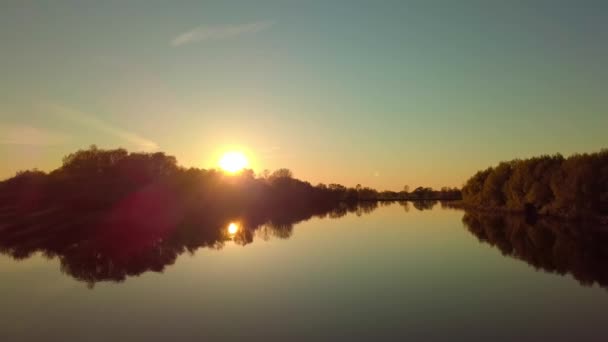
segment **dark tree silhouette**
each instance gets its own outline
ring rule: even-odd
[[[462,190],[463,202],[466,206],[487,209],[520,212],[535,212],[540,214],[573,218],[605,217],[608,213],[608,150],[603,150],[599,153],[583,154],[578,154],[565,158],[560,155],[538,157],[501,163],[497,166],[478,172],[468,180]]]

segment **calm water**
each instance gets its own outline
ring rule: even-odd
[[[601,248],[594,252],[574,250],[577,246],[568,246],[564,255],[533,250],[497,239],[496,246],[478,240],[489,238],[484,226],[462,224],[463,212],[435,206],[432,210],[419,210],[410,205],[408,211],[400,204],[391,204],[358,217],[354,212],[340,218],[313,218],[285,230],[262,228],[255,230],[244,243],[238,232],[228,233],[230,239],[212,248],[193,248],[168,261],[166,266],[138,266],[120,281],[109,281],[91,275],[100,274],[99,270],[88,270],[88,282],[75,265],[73,254],[47,259],[39,252],[18,261],[5,254],[0,255],[1,282],[0,328],[2,341],[54,340],[109,341],[113,340],[242,339],[270,338],[333,339],[337,337],[354,337],[362,339],[486,340],[607,340],[608,328],[604,315],[608,304],[608,291],[596,284],[604,282],[603,273],[593,263],[601,259]],[[540,248],[548,241],[558,241],[548,233],[539,237],[524,232],[527,240]],[[123,267],[130,261],[125,257],[104,268]],[[518,258],[502,255],[521,247],[529,250],[513,252]],[[547,272],[552,264],[561,275]],[[96,265],[88,260],[80,266]],[[583,257],[570,257],[577,252]]]

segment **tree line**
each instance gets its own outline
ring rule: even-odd
[[[14,177],[0,183],[0,253],[19,259],[27,258],[38,252],[48,258],[59,258],[63,272],[92,286],[98,281],[123,281],[129,277],[150,271],[161,272],[183,253],[191,253],[200,248],[222,248],[229,239],[240,245],[251,243],[255,236],[282,238],[290,238],[294,224],[314,217],[334,219],[352,213],[359,216],[369,213],[388,202],[370,200],[382,194],[374,190],[362,187],[348,188],[335,184],[313,186],[309,183],[294,178],[290,170],[284,169],[255,176],[250,169],[235,175],[227,175],[221,171],[179,167],[175,158],[161,153],[129,153],[124,149],[104,150],[94,147],[65,156],[61,167],[48,173],[33,170],[20,172]],[[433,200],[413,201],[415,210],[431,210],[438,202]],[[232,221],[239,225],[238,231],[232,234],[226,229]],[[404,210],[409,212],[410,202],[400,201]]]
[[[497,165],[478,172],[468,180],[462,189],[463,204],[469,207],[503,211],[522,212],[571,218],[600,218],[608,216],[608,150],[604,149],[598,153],[576,154],[566,158],[559,154],[502,162]]]
[[[186,168],[178,166],[176,158],[162,153],[130,153],[123,149],[105,150],[92,146],[85,150],[80,150],[65,157],[61,167],[48,173],[35,170],[18,172],[16,176],[0,183],[0,203],[14,204],[27,210],[52,203],[57,206],[66,206],[83,209],[102,208],[113,205],[118,200],[138,190],[153,186],[164,189],[168,198],[179,201],[186,205],[204,205],[211,210],[225,211],[229,209],[256,210],[275,206],[308,207],[327,207],[339,202],[350,202],[376,200],[435,200],[460,198],[460,191],[455,188],[443,188],[437,191],[426,187],[420,187],[411,192],[405,190],[398,192],[377,190],[359,185],[350,188],[339,184],[312,184],[295,178],[289,169],[281,169],[256,176],[252,170],[244,170],[235,175],[228,175],[221,171],[213,169]]]

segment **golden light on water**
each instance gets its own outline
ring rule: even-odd
[[[236,223],[232,222],[228,225],[227,230],[230,235],[234,235],[235,234],[239,231],[239,227]]]
[[[243,169],[248,166],[248,160],[242,152],[232,151],[234,152],[228,152],[223,155],[219,161],[219,165],[222,170],[232,173],[235,173]]]

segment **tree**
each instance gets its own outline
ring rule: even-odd
[[[605,149],[598,153],[584,154],[576,154],[566,158],[558,154],[551,156],[547,155],[521,160],[513,160],[509,162],[502,162],[497,166],[477,173],[467,181],[462,191],[464,203],[468,205],[501,210],[536,212],[542,214],[571,217],[582,217],[606,215],[608,211],[608,153]]]
[[[276,170],[271,174],[270,178],[276,179],[279,178],[293,178],[293,173],[288,169],[285,168],[281,168]]]

